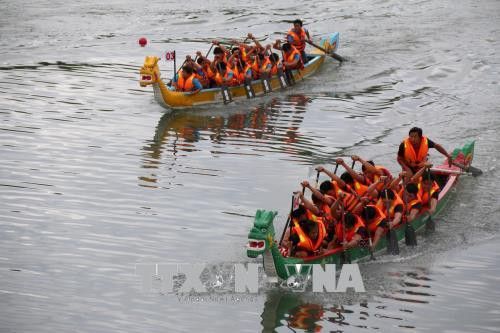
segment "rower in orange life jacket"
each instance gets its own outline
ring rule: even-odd
[[[299,224],[307,220],[316,220],[317,218],[311,211],[305,208],[303,204],[300,204],[296,209],[291,212],[290,216],[291,222],[290,221],[292,228],[295,224]],[[279,245],[283,248],[287,249],[288,254],[292,252],[293,248],[293,244],[292,239],[293,232],[288,228],[285,232],[283,238],[283,242]]]
[[[373,239],[371,247],[373,252],[380,239],[387,229],[388,227],[387,223],[386,214],[376,205],[369,204],[363,208],[362,215],[364,219],[369,231],[372,235],[372,239]]]
[[[419,191],[418,195],[421,201],[423,207],[429,207],[429,214],[434,214],[436,210],[440,189],[439,185],[434,181],[434,176],[427,170],[422,176],[420,181],[418,185]],[[429,191],[430,193],[430,201],[429,198]]]
[[[294,226],[292,228],[292,241],[295,246],[295,257],[304,257],[313,255],[318,253],[321,249],[324,239],[326,235],[326,230],[323,223],[318,219],[315,221],[309,219],[304,222],[300,223],[294,223]]]
[[[408,183],[404,188],[404,192],[400,194],[400,196],[405,204],[405,214],[406,222],[411,222],[415,218],[422,207],[422,204],[418,195],[418,188],[417,184],[413,183]]]
[[[345,238],[345,242],[343,245],[344,249],[352,248],[358,246],[360,241],[368,236],[367,230],[364,221],[360,216],[347,212],[344,215],[345,231],[346,233]],[[344,237],[343,233],[344,229],[344,225],[340,222],[336,224],[335,234],[335,238],[338,243],[344,242]]]
[[[233,71],[227,67],[226,63],[221,62],[217,64],[217,72],[214,79],[217,86],[227,85],[228,86],[233,86],[238,85],[238,83]]]
[[[252,73],[251,66],[247,65],[244,60],[238,58],[234,58],[230,60],[230,62],[232,66],[230,68],[233,72],[236,80],[238,84],[242,84],[246,81],[248,82],[252,80]]]
[[[346,186],[342,179],[333,173],[328,171],[324,167],[320,166],[315,169],[319,172],[323,172],[327,174],[333,181],[325,181],[321,183],[319,188],[321,193],[335,199],[339,198],[339,194],[342,194],[342,201],[345,209],[354,213],[359,204],[359,201],[357,195],[352,194]],[[330,205],[332,200],[330,199]]]
[[[379,199],[376,205],[380,210],[384,212],[389,221],[390,228],[394,228],[396,226],[402,221],[402,217],[404,212],[404,203],[402,199],[392,190],[388,189],[383,189],[379,194]],[[389,209],[386,208],[389,207]]]
[[[293,28],[288,31],[287,36],[287,41],[299,51],[301,55],[302,60],[305,64],[307,61],[306,55],[305,53],[306,41],[311,41],[308,31],[303,27],[303,23],[300,19],[296,19],[293,23]]]
[[[300,70],[304,68],[304,63],[301,56],[299,51],[293,46],[289,43],[284,43],[282,46],[280,40],[278,40],[274,43],[273,47],[276,49],[282,50],[283,54],[283,65],[285,70],[293,70],[295,69]]]
[[[201,90],[202,86],[198,79],[194,76],[193,69],[190,65],[185,65],[182,69],[179,74],[177,74],[172,82],[174,87],[176,91],[187,92],[191,92],[195,93]]]
[[[375,164],[372,160],[367,161],[356,155],[351,156],[351,158],[355,162],[360,162],[362,166],[362,170],[363,176],[360,175],[360,179],[357,178],[357,180],[367,185],[373,184],[379,181],[380,177],[385,176],[388,182],[389,182],[394,178],[388,169],[382,166],[375,165]],[[379,183],[376,188],[379,193],[384,187],[384,183]]]
[[[397,160],[403,169],[403,171],[407,171],[411,175],[416,172],[425,165],[427,158],[429,148],[434,148],[447,157],[451,166],[451,155],[440,145],[430,140],[426,137],[422,135],[422,129],[414,126],[409,132],[409,137],[407,138],[400,144],[398,152]]]

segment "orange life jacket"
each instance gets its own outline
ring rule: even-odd
[[[363,196],[367,191],[368,190],[368,186],[365,185],[355,180],[354,179],[354,184],[353,189],[359,196]]]
[[[239,47],[241,56],[241,59],[246,62],[248,61],[248,55],[246,50],[247,49],[243,47]]]
[[[358,198],[353,194],[349,192],[342,190],[339,186],[336,181],[332,181],[332,184],[335,190],[336,198],[338,198],[339,193],[344,193],[345,195],[344,199],[343,200],[344,209],[348,211],[352,211],[356,207],[359,202]]]
[[[395,193],[395,197],[394,201],[393,199],[389,208],[389,218],[393,220],[395,213],[395,207],[401,204],[404,208],[404,203],[400,196],[396,193]],[[387,217],[387,209],[385,206],[384,202],[381,197],[375,205],[385,213]]]
[[[375,166],[376,169],[382,171],[384,176],[388,177],[388,179],[392,179],[393,178],[392,175],[389,170],[382,166]],[[365,179],[369,180],[370,184],[368,185],[378,182],[381,176],[377,174],[374,174],[373,177],[365,177]],[[380,183],[376,186],[376,190],[380,192],[381,191],[382,191],[384,187],[384,183]]]
[[[192,74],[186,79],[185,80],[182,74],[183,71],[181,70],[178,75],[176,87],[177,92],[178,91],[184,91],[182,92],[192,91],[194,87],[193,80],[195,76],[196,75]]]
[[[291,44],[300,52],[304,50],[306,46],[305,40],[307,39],[307,36],[304,30],[305,29],[300,28],[300,32],[297,34],[293,29],[289,30],[288,35],[292,37],[294,39],[293,40]]]
[[[367,205],[367,207],[372,207],[376,210],[376,214],[374,218],[370,221],[366,221],[366,224],[368,224],[368,228],[371,233],[374,233],[379,225],[386,217],[385,213],[376,205]]]
[[[320,208],[323,213],[323,221],[325,224],[330,223],[331,223],[334,221],[329,204],[324,203],[322,204],[321,204]]]
[[[216,72],[212,70],[213,69],[209,66],[205,67],[207,68],[204,68],[205,73],[206,73],[208,78],[211,79],[215,79]]]
[[[362,218],[355,214],[354,214],[356,221],[353,227],[349,229],[346,229],[346,236],[345,238],[346,242],[350,242],[356,234],[360,227],[365,227],[365,224]],[[340,222],[336,224],[335,233],[336,237],[339,242],[343,242],[344,239],[343,234],[343,226],[341,222]]]
[[[405,139],[404,144],[404,155],[406,162],[408,162],[412,164],[416,164],[424,161],[427,159],[428,149],[428,141],[427,137],[423,136],[422,136],[419,149],[417,153],[411,143],[409,138]]]
[[[290,62],[290,63],[294,61],[294,58],[297,54],[299,57],[299,62],[296,69],[303,69],[304,67],[304,66],[300,52],[293,46],[291,46],[292,50],[288,54],[285,54],[285,61]]]
[[[233,70],[232,68],[234,76],[238,82],[238,84],[243,84],[246,78],[246,73],[250,68],[251,70],[251,66],[247,64],[244,69],[240,71],[240,67],[239,66],[235,66],[235,67]]]
[[[229,76],[230,73],[234,74],[232,80],[228,82],[226,81],[228,86],[233,86],[238,84],[236,77],[231,69],[227,68],[226,71],[226,72],[223,77],[218,71],[215,75],[215,77],[214,79],[216,83],[218,86],[222,86],[223,84],[223,78],[227,80]]]
[[[429,205],[430,202],[429,197],[429,191],[424,191],[421,181],[418,185],[418,189],[419,189],[418,195],[421,201],[422,205]],[[430,192],[430,196],[432,199],[433,194],[440,190],[439,185],[434,181],[431,188]]]
[[[319,249],[326,235],[326,230],[324,225],[322,221],[317,219],[316,221],[318,228],[318,236],[316,241],[311,240],[308,235],[304,232],[298,223],[294,223],[294,225],[292,228],[292,232],[298,235],[299,241],[297,247],[303,250],[313,252]]]
[[[276,63],[272,65],[271,71],[271,75],[277,75],[278,71],[278,70],[280,67],[283,68],[283,66],[281,62],[276,62]]]
[[[271,60],[270,62],[269,57],[265,57],[260,67],[260,73],[264,72],[267,68],[268,65],[271,64]]]

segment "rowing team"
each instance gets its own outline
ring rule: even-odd
[[[201,89],[226,86],[249,85],[252,80],[267,79],[295,69],[302,69],[307,61],[305,51],[305,43],[311,41],[307,30],[302,27],[302,21],[295,19],[293,28],[287,33],[287,40],[283,45],[279,39],[273,45],[269,44],[264,47],[250,32],[243,43],[235,40],[231,41],[231,46],[229,50],[217,40],[212,41],[212,46],[216,46],[213,51],[214,57],[211,61],[198,50],[194,60],[188,55],[184,64],[172,81],[172,88],[177,91],[190,92],[197,92]],[[271,53],[271,47],[281,51],[282,58],[276,53]],[[245,44],[247,40],[252,40],[254,45]]]
[[[437,205],[440,188],[430,170],[431,164],[427,162],[428,148],[434,148],[446,156],[451,165],[451,157],[442,146],[423,136],[420,128],[414,127],[409,132],[409,137],[401,143],[398,153],[398,161],[403,169],[397,178],[393,177],[386,167],[375,165],[374,161],[367,161],[356,155],[352,156],[352,167],[348,166],[341,157],[336,160],[337,165],[333,173],[321,166],[316,168],[319,177],[320,173],[325,173],[331,179],[321,183],[319,190],[306,181],[301,182],[304,191],[296,193],[300,202],[298,207],[291,212],[291,224],[284,236],[281,248],[282,254],[298,257],[305,257],[319,254],[342,245],[345,250],[358,246],[362,240],[369,240],[371,252],[375,249],[383,234],[403,223],[408,223],[415,219],[422,209],[428,209],[430,215],[434,213]],[[346,170],[340,177],[336,175],[338,164]],[[353,169],[356,162],[361,164],[363,172],[359,173]],[[312,192],[311,201],[303,195],[306,188]]]

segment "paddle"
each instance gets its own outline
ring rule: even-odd
[[[290,212],[286,222],[285,229],[284,227],[283,232],[280,239],[279,245],[281,245],[286,231],[289,225],[290,224],[290,232],[292,227],[292,226],[290,223],[291,220],[291,217],[293,210],[295,195],[292,195],[291,206]]]
[[[426,228],[425,228],[427,232],[431,232],[435,231],[435,223],[433,219],[432,220],[432,215],[433,214],[429,213],[429,216],[426,222]],[[430,208],[431,200],[431,194],[432,182],[431,178],[430,169],[428,171],[427,177],[428,175],[428,181],[430,184],[428,191],[428,194],[429,206]]]
[[[390,221],[390,205],[387,193],[388,189],[385,190],[386,208],[387,214],[389,229],[386,235],[387,243],[387,252],[390,254],[394,255],[398,255],[399,253],[399,247],[398,243],[397,236],[394,229],[392,229]]]
[[[341,204],[341,209],[342,231],[343,239],[342,243],[343,245],[346,244],[346,237],[345,218],[344,206],[345,205]],[[342,253],[341,254],[341,263],[344,264],[350,264],[351,262],[349,255],[346,249],[343,249]]]
[[[342,57],[334,52],[329,53],[327,50],[316,44],[311,41],[306,40],[307,43],[316,48],[322,51],[326,54],[339,61],[339,62],[343,62],[344,60]]]
[[[266,76],[268,75],[263,75],[261,79],[261,81],[264,93],[267,94],[271,92],[272,92],[272,90],[270,82],[268,77]]]
[[[277,73],[278,78],[281,88],[283,89],[287,87],[288,87],[287,81],[284,75],[282,67],[278,66]]]
[[[471,172],[467,172],[463,171],[446,169],[438,168],[430,168],[430,171],[436,173],[446,174],[453,175],[462,175],[473,176],[475,175]]]
[[[484,172],[481,169],[471,166],[466,167],[466,166],[457,162],[452,162],[453,165],[457,166],[466,172],[471,174],[471,175],[475,177],[480,175]]]
[[[318,188],[319,177],[320,175],[320,171],[317,171],[317,173],[315,181],[315,188]]]
[[[338,169],[339,164],[337,163],[334,170],[334,173],[335,175]]]
[[[232,96],[226,84],[225,86],[223,79],[222,82],[221,87],[220,87],[223,99],[224,104],[228,104],[228,103],[232,102]],[[221,73],[221,66],[220,61],[217,65],[219,70],[219,75],[223,75]]]
[[[416,246],[417,244],[417,240],[415,230],[414,228],[408,220],[406,213],[403,215],[405,218],[405,244],[408,246]],[[405,207],[408,211],[409,210],[408,203],[408,201],[406,193],[406,183],[403,179],[403,185],[404,187],[403,192],[403,196]]]
[[[375,258],[372,246],[373,246],[372,240],[368,226],[366,226],[366,229],[368,234],[369,248],[370,256],[370,260],[376,260],[376,258]],[[368,225],[368,213],[365,205],[363,210],[365,217],[366,224],[367,223]]]

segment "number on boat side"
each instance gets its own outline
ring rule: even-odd
[[[175,51],[168,51],[166,52],[165,53],[165,60],[168,61],[173,61],[175,58]]]

